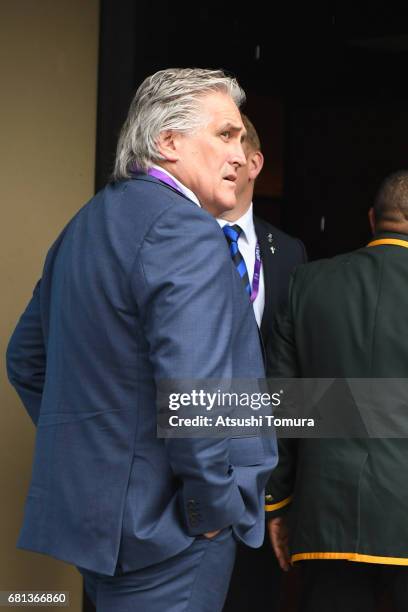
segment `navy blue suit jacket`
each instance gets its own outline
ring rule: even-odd
[[[215,220],[184,196],[154,178],[142,175],[130,180],[109,185],[84,206],[63,231],[47,255],[42,278],[11,339],[8,350],[8,373],[37,429],[33,472],[18,546],[51,555],[90,570],[112,575],[119,563],[125,572],[160,561],[186,548],[198,534],[232,525],[237,537],[251,546],[259,546],[263,538],[263,488],[276,459],[275,439],[157,439],[156,434],[156,383],[163,379],[203,379],[260,378],[264,373],[255,319],[245,291],[231,261],[225,240]]]

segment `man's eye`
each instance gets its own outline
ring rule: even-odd
[[[231,134],[231,132],[229,131],[224,131],[221,135],[223,138],[228,139],[230,138]]]

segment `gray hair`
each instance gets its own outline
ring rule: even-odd
[[[245,102],[245,94],[235,78],[230,77],[220,70],[192,68],[173,68],[159,71],[145,79],[136,92],[130,106],[127,118],[122,128],[118,142],[113,178],[119,180],[131,177],[132,168],[146,172],[153,163],[165,159],[158,149],[157,142],[160,132],[167,130],[172,130],[184,133],[189,133],[203,126],[206,120],[200,107],[200,98],[212,92],[221,92],[231,96],[238,108]]]

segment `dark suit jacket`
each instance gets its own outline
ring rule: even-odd
[[[9,343],[7,371],[37,429],[33,471],[19,543],[20,547],[48,554],[102,574],[113,574],[118,561],[126,572],[158,562],[188,547],[197,534],[232,525],[237,538],[257,547],[263,539],[263,491],[267,477],[276,462],[276,443],[271,439],[156,438],[156,394],[159,381],[185,379],[263,378],[264,372],[254,314],[232,263],[221,231],[213,218],[181,194],[151,177],[140,175],[133,179],[109,185],[95,196],[68,224],[47,255],[43,276]]]
[[[261,252],[265,286],[265,305],[261,325],[261,332],[264,344],[267,346],[273,325],[275,315],[284,308],[287,302],[290,276],[295,267],[307,261],[307,257],[304,245],[301,241],[288,235],[284,232],[258,217],[254,216],[255,231],[259,242]]]
[[[291,534],[290,546],[293,560],[321,558],[353,559],[357,561],[408,565],[408,496],[406,483],[408,478],[408,445],[406,439],[386,439],[380,428],[372,429],[372,437],[359,438],[279,440],[280,455],[279,464],[269,480],[268,490],[277,514],[289,511]],[[408,378],[408,293],[407,288],[408,248],[391,245],[380,245],[361,249],[329,260],[317,261],[297,269],[292,284],[288,310],[277,326],[273,337],[274,349],[269,352],[269,374],[278,377],[337,378],[347,379]],[[371,411],[379,409],[387,422],[394,420],[400,409],[406,433],[406,393],[400,406],[396,387],[389,387],[394,393],[382,396],[380,405],[376,392],[356,387],[356,404],[370,433]],[[408,235],[390,234],[381,236],[408,241]]]

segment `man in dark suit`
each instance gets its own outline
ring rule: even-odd
[[[259,137],[254,126],[247,116],[241,114],[246,133],[243,144],[247,164],[237,169],[236,206],[231,210],[225,211],[217,220],[223,228],[226,224],[239,228],[238,246],[245,261],[251,286],[251,298],[257,323],[260,329],[264,347],[268,345],[275,313],[283,309],[287,300],[290,274],[296,266],[306,261],[306,252],[302,242],[292,237],[253,214],[253,196],[255,181],[262,169],[264,161]],[[250,550],[243,546],[239,546],[230,589],[223,612],[252,612],[255,606],[267,605],[270,612],[278,605],[278,593],[280,589],[280,571],[271,549],[268,537],[259,550]],[[256,252],[258,245],[261,259],[258,284],[255,279],[257,260]]]
[[[265,374],[253,311],[229,256],[223,236],[213,216],[235,206],[236,170],[246,162],[240,142],[244,129],[238,108],[245,95],[236,82],[220,71],[193,69],[168,69],[148,77],[137,90],[119,139],[113,182],[95,196],[67,225],[47,255],[42,278],[9,343],[8,374],[37,428],[34,467],[18,546],[62,559],[79,567],[98,610],[113,612],[135,610],[178,612],[214,612],[221,610],[233,565],[236,540],[258,547],[263,537],[263,501],[265,481],[276,462],[276,440],[156,437],[156,397],[162,381],[171,381],[171,392],[178,391],[179,380],[259,378]]]
[[[272,498],[272,541],[281,566],[286,571],[293,562],[301,562],[305,581],[299,608],[302,612],[353,611],[375,612],[378,597],[385,591],[391,596],[396,612],[408,610],[408,495],[406,486],[408,475],[408,444],[405,438],[386,437],[390,422],[396,422],[395,436],[406,436],[406,385],[401,406],[393,400],[399,397],[397,381],[386,382],[388,391],[377,397],[381,388],[373,379],[408,379],[408,303],[407,280],[408,258],[408,171],[403,171],[390,176],[382,185],[369,215],[374,238],[368,245],[354,252],[302,266],[294,273],[287,312],[277,324],[269,357],[270,376],[335,379],[368,379],[364,387],[350,380],[356,403],[371,435],[357,439],[352,428],[343,438],[289,439],[279,441],[280,457],[279,464],[268,485],[268,491]],[[388,427],[372,428],[374,409]],[[338,406],[340,420],[342,406]]]

